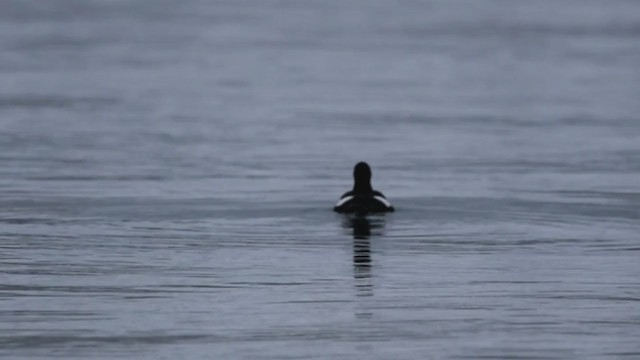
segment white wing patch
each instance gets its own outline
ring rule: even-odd
[[[380,196],[374,196],[374,198],[384,204],[385,206],[390,207],[391,207],[391,203],[386,199]]]
[[[339,200],[337,204],[336,203],[336,207],[340,207],[341,206],[347,202],[353,199],[355,197],[351,196],[347,196]]]

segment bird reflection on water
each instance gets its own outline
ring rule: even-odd
[[[372,268],[371,249],[371,237],[382,234],[385,225],[384,216],[373,216],[353,215],[344,218],[343,225],[344,229],[353,235],[353,264],[356,293],[358,297],[373,296]]]

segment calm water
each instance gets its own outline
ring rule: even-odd
[[[640,359],[640,1],[362,1],[55,0],[51,1],[3,0],[0,4],[0,348],[1,358],[262,359]],[[362,159],[373,165],[374,186],[385,193],[398,209],[395,214],[352,220],[329,211],[339,195],[351,186],[351,167]]]

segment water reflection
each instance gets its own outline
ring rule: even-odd
[[[343,222],[343,227],[353,235],[353,267],[356,292],[356,296],[363,297],[373,296],[372,268],[371,247],[371,237],[382,233],[384,226],[384,217],[379,217],[355,216],[347,216]]]
[[[371,222],[365,217],[351,219],[353,235],[353,261],[354,277],[356,280],[356,286],[358,296],[372,296],[371,269],[371,244],[369,238],[371,234]]]

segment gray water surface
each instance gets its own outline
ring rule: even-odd
[[[123,359],[639,359],[640,352],[640,2],[580,0],[552,1],[336,1],[211,1],[3,0],[0,4],[0,357],[8,359],[38,358]],[[351,187],[351,169],[361,159],[372,164],[374,186],[385,193],[398,210],[392,214],[350,219],[330,211],[338,196]]]

